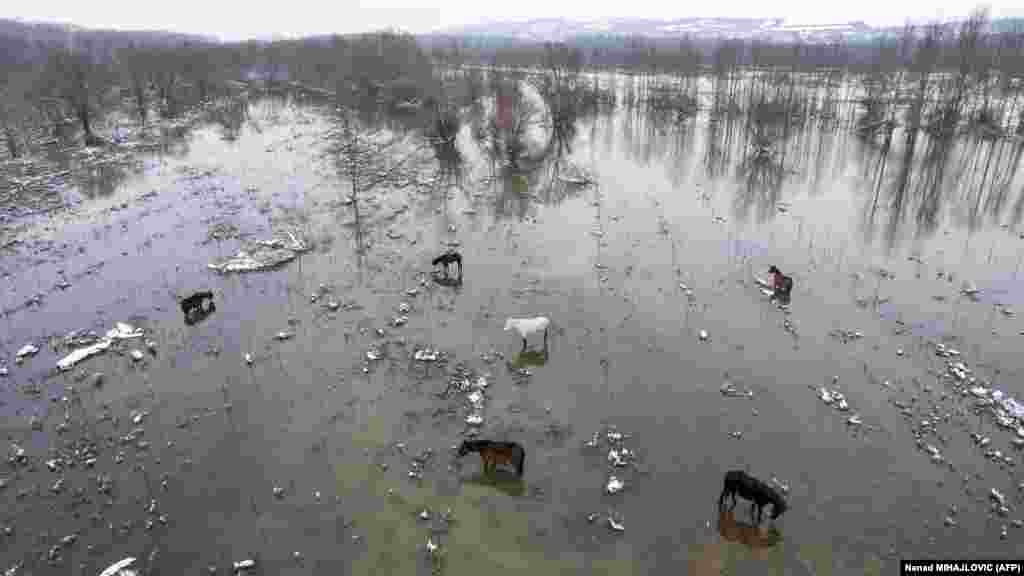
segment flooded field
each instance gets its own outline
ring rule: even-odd
[[[456,178],[428,154],[415,154],[403,186],[376,186],[350,202],[351,187],[329,156],[332,122],[324,109],[288,100],[255,98],[241,121],[198,124],[112,164],[66,160],[66,185],[45,198],[46,213],[4,209],[0,405],[5,457],[0,467],[0,568],[7,574],[93,574],[126,556],[147,574],[230,574],[247,559],[256,574],[512,574],[528,569],[537,574],[892,574],[899,558],[1019,556],[1024,529],[1021,417],[1007,399],[1024,398],[1021,270],[1022,142],[960,140],[882,150],[847,131],[808,126],[789,135],[776,161],[750,162],[742,123],[700,117],[679,127],[624,111],[581,119],[555,162],[515,176],[485,161],[466,125],[456,142],[466,161]],[[750,527],[746,501],[721,516],[717,504],[725,471],[739,468],[783,487],[790,509],[770,526]],[[482,475],[478,455],[456,460],[454,447],[467,435],[520,442],[526,449],[525,476]],[[208,267],[270,238],[297,249],[271,271],[220,274]],[[753,281],[774,264],[796,280],[789,307],[770,303]],[[517,333],[503,331],[506,317],[550,317],[548,353],[536,334],[525,353]],[[463,282],[434,278],[430,260],[453,245],[463,256]],[[216,307],[186,321],[178,300],[208,288]],[[585,187],[555,173],[561,160],[587,171],[594,183]],[[62,371],[57,361],[98,341],[108,346]]]

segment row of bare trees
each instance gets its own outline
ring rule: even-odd
[[[119,42],[104,34],[68,35],[65,42],[37,43],[15,36],[0,35],[0,132],[9,156],[20,156],[45,126],[46,132],[60,132],[72,120],[80,128],[87,144],[101,142],[95,131],[104,112],[127,105],[143,125],[154,115],[171,119],[190,107],[222,95],[233,82],[260,79],[272,84],[289,81],[329,90],[347,98],[354,95],[374,99],[416,101],[426,95],[439,92],[430,60],[410,35],[384,33],[345,37],[337,36],[268,42],[224,44],[193,39],[148,43],[144,41]]]

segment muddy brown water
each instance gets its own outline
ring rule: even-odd
[[[790,140],[782,179],[739,174],[744,143],[703,119],[679,131],[625,112],[580,121],[569,158],[596,173],[598,186],[579,190],[555,183],[542,174],[481,182],[489,168],[474,159],[461,188],[375,190],[360,203],[359,235],[332,166],[318,158],[327,122],[316,108],[279,101],[258,101],[232,141],[217,126],[199,125],[169,152],[142,155],[140,166],[66,191],[69,210],[15,219],[18,243],[5,248],[2,344],[10,375],[0,378],[4,449],[13,442],[25,449],[29,465],[3,464],[1,569],[23,562],[23,574],[93,574],[122,557],[134,556],[153,573],[192,574],[253,557],[261,574],[428,574],[427,538],[441,546],[445,574],[495,573],[796,574],[892,573],[899,557],[1019,557],[1024,528],[1000,529],[1019,517],[1020,452],[1010,447],[1011,433],[960,409],[969,405],[928,372],[945,368],[926,342],[944,340],[999,388],[1020,398],[1020,320],[999,312],[996,303],[1024,310],[1019,293],[1021,179],[1016,145],[957,143],[946,157],[947,176],[913,159],[910,185],[900,190],[901,151],[892,151],[879,172],[879,151],[851,135],[808,128]],[[724,472],[737,467],[788,483],[789,510],[776,524],[779,542],[761,549],[718,535],[716,505]],[[466,411],[461,394],[445,401],[446,373],[460,360],[488,379],[482,436],[517,440],[527,448],[525,480],[482,478],[476,455],[455,465],[451,448],[462,439]],[[240,249],[240,239],[207,240],[219,221],[257,240],[283,224],[299,226],[317,243],[315,249],[275,271],[219,276],[205,266]],[[79,328],[104,332],[119,320],[142,327],[158,347],[140,363],[115,351],[89,359],[69,373],[53,374],[59,352],[45,342]],[[936,465],[915,445],[910,423],[890,401],[910,399],[955,415],[938,426],[955,471]],[[551,317],[550,353],[522,358],[533,375],[523,381],[490,352],[514,359],[522,343],[501,329],[507,316]],[[466,277],[458,288],[421,281],[443,242],[460,242]],[[765,301],[751,281],[774,263],[797,282],[788,313]],[[97,464],[53,473],[43,463],[74,438],[98,438]],[[606,448],[584,443],[607,424],[627,433],[637,467],[611,470]],[[214,290],[217,310],[202,322],[186,327],[176,298],[203,288]],[[969,440],[968,432],[983,432],[1019,466],[996,466]],[[812,389],[833,381],[853,407],[847,414],[824,404]],[[1010,517],[993,515],[987,501],[991,487],[1009,495]],[[328,284],[336,301],[359,303],[333,312],[309,297]],[[448,367],[412,360],[413,349],[426,346],[443,351]],[[123,446],[132,410],[148,411],[140,438]],[[408,476],[413,456],[433,450],[419,481]],[[73,532],[78,538],[50,565],[46,551]],[[43,350],[18,366],[13,353],[30,340]],[[828,335],[835,328],[861,331],[864,338],[843,344]],[[977,302],[959,295],[960,282],[970,279],[983,291]],[[96,474],[110,474],[115,487],[109,498],[96,490]],[[719,392],[727,379],[754,397],[734,399]],[[625,479],[625,491],[604,494],[609,472]],[[411,306],[405,326],[389,326],[403,301]],[[107,376],[100,390],[80,378],[99,371]],[[626,530],[613,532],[604,519],[612,511]],[[368,363],[366,350],[381,345],[385,358]],[[958,507],[955,526],[943,526],[951,504]],[[443,530],[442,512],[450,508],[456,521]],[[120,422],[99,421],[106,404]],[[66,478],[63,493],[48,491],[58,477]],[[56,433],[67,409],[70,429]],[[857,412],[867,427],[846,424]],[[40,292],[42,305],[23,305]]]

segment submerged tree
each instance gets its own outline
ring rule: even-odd
[[[93,132],[93,124],[103,113],[104,109],[103,105],[112,83],[109,66],[101,61],[93,52],[88,42],[76,48],[55,50],[51,52],[44,72],[41,76],[41,92],[45,94],[62,100],[81,125],[87,145],[95,145],[103,143]]]

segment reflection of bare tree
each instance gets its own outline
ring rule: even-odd
[[[734,214],[739,220],[744,220],[748,217],[751,206],[757,209],[757,222],[764,222],[770,220],[776,213],[776,207],[781,197],[781,189],[786,175],[786,171],[783,165],[776,161],[759,157],[747,157],[737,168],[736,177],[744,185],[738,189],[734,205]]]
[[[495,197],[494,213],[496,218],[500,220],[514,217],[520,220],[525,218],[530,207],[530,198],[529,193],[530,183],[527,175],[510,172],[506,170],[500,179],[501,189]]]
[[[89,198],[102,197],[107,197],[113,194],[117,189],[129,176],[129,165],[119,162],[104,162],[96,165],[86,167],[76,172],[76,181],[82,194]]]
[[[731,115],[717,118],[712,118],[708,124],[704,161],[707,174],[710,178],[717,178],[726,174],[731,161],[731,153],[739,123]]]
[[[495,96],[495,114],[487,119],[486,125],[482,128],[488,153],[513,170],[519,171],[527,167],[532,159],[529,156],[527,141],[529,134],[544,122],[543,111],[523,94],[523,84],[517,77],[508,82],[497,81]]]
[[[248,119],[248,101],[241,99],[234,98],[223,101],[211,114],[212,119],[221,126],[223,139],[229,141],[233,141],[237,140],[242,126]]]

